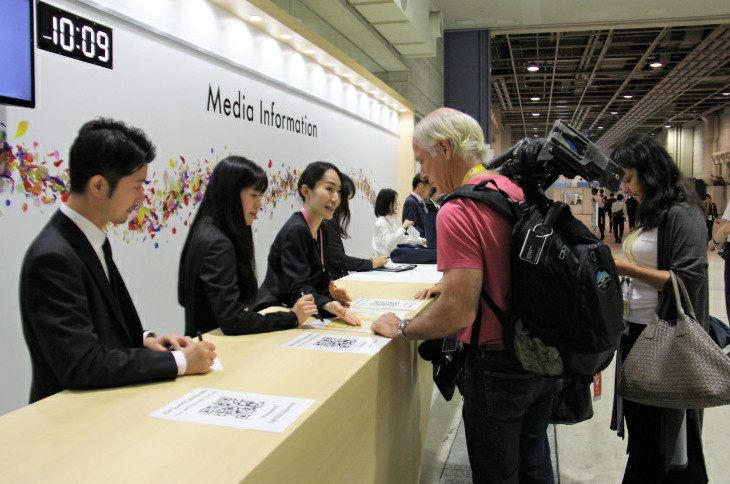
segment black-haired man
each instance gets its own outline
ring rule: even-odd
[[[422,180],[420,174],[416,174],[412,181],[412,186],[413,192],[405,199],[402,215],[402,221],[409,220],[414,222],[413,226],[418,232],[420,237],[426,238],[424,219],[424,214],[427,210],[424,199],[427,199],[431,191],[432,186],[428,180]]]
[[[194,342],[189,338],[173,335],[158,336],[143,330],[134,305],[114,262],[104,228],[109,223],[124,223],[137,205],[143,201],[148,163],[155,157],[155,147],[143,132],[118,121],[98,118],[83,125],[71,147],[69,159],[71,191],[67,203],[59,209],[28,248],[22,265],[20,279],[20,307],[24,334],[32,362],[31,403],[66,389],[83,389],[114,386],[164,379],[173,379],[180,374],[206,373],[215,359],[214,346],[208,342]],[[168,351],[164,345],[170,345],[174,351]]]

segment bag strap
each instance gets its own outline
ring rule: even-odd
[[[690,299],[686,287],[681,279],[677,277],[673,271],[670,271],[670,279],[671,277],[675,297],[675,301],[677,308],[677,315],[679,316],[686,315],[683,309],[683,302],[687,308],[687,311],[692,319],[696,320],[696,316]]]
[[[477,184],[469,184],[461,186],[445,197],[444,203],[457,198],[467,198],[481,201],[493,209],[503,217],[513,226],[518,218],[517,203],[510,200],[508,194],[504,191],[500,189],[492,179],[486,179]],[[487,187],[488,184],[494,185],[495,188]]]

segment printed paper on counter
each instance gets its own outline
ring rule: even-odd
[[[310,332],[306,332],[296,337],[290,341],[282,345],[284,347],[339,352],[365,354],[374,354],[378,352],[387,344],[391,341],[389,338],[377,337],[347,336],[331,335]]]
[[[309,399],[286,397],[201,388],[197,388],[166,406],[151,413],[152,417],[196,423],[231,427],[235,428],[276,432],[282,432],[302,415],[316,400]]]

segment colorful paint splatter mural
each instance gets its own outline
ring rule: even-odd
[[[215,149],[210,148],[210,157],[189,162],[182,154],[175,158],[170,158],[161,173],[153,169],[146,187],[145,201],[125,224],[109,227],[111,232],[121,236],[127,243],[133,240],[144,242],[153,241],[157,248],[160,235],[176,235],[178,223],[186,227],[191,220],[197,205],[202,199],[206,184],[213,168],[219,159]],[[69,171],[67,162],[60,157],[58,150],[43,150],[38,141],[29,143],[24,139],[29,126],[26,121],[20,121],[11,138],[5,124],[0,123],[0,198],[3,202],[0,208],[0,217],[3,207],[9,207],[19,199],[24,213],[31,207],[38,208],[67,200],[69,195]],[[269,158],[266,168],[270,180],[262,211],[270,216],[277,207],[287,206],[293,210],[297,205],[297,184],[301,171],[293,168],[286,163],[277,163],[277,170],[273,172],[274,162]],[[357,197],[374,205],[376,195],[364,170],[347,172],[357,187]]]

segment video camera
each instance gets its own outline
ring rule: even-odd
[[[597,180],[611,192],[618,192],[625,171],[600,151],[598,147],[585,136],[564,122],[557,120],[547,138],[526,138],[490,161],[486,167],[510,178],[533,182],[539,188],[544,190],[550,187],[560,175],[570,178],[580,176],[589,182]]]

